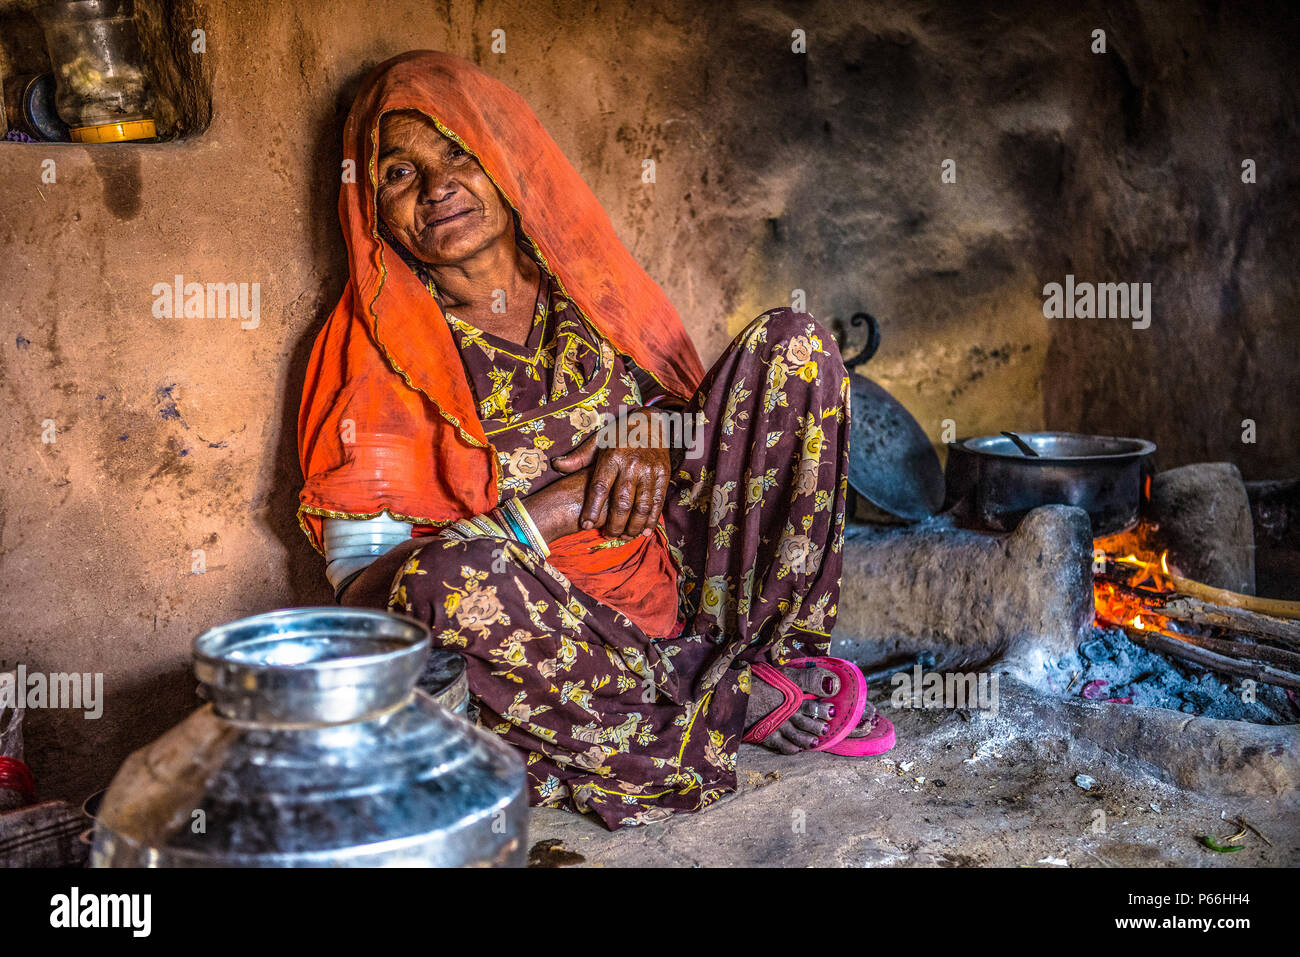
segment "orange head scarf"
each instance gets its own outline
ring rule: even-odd
[[[321,549],[323,517],[370,518],[385,510],[400,520],[433,526],[489,510],[497,504],[497,458],[483,431],[459,355],[437,302],[395,251],[380,238],[376,199],[378,128],[384,112],[418,110],[477,159],[517,215],[523,233],[565,294],[600,333],[676,395],[688,398],[704,375],[700,360],[675,309],[620,242],[599,202],[520,96],[467,61],[444,53],[414,50],[381,64],[366,77],[344,127],[344,156],[356,179],[342,186],[338,207],[351,265],[348,285],[317,339],[308,366],[299,417],[299,452],[306,483],[300,495],[299,522],[316,548]]]

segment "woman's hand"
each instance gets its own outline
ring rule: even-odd
[[[589,468],[590,473],[579,518],[580,527],[586,529],[602,525],[605,536],[630,540],[639,535],[651,535],[663,508],[672,472],[669,450],[655,439],[662,434],[652,410],[640,409],[627,414],[627,433],[647,436],[644,442],[615,447],[599,447],[596,439],[606,431],[598,431],[572,452],[551,460],[551,465],[559,472],[574,473]],[[644,419],[644,428],[635,427],[638,418]]]
[[[588,477],[588,469],[579,471],[554,481],[543,488],[524,497],[522,501],[545,541],[550,542],[579,530],[581,514]]]

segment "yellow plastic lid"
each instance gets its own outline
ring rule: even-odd
[[[82,143],[107,143],[152,138],[156,136],[155,122],[151,118],[133,121],[73,128],[69,130],[72,141]]]

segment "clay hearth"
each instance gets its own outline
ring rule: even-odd
[[[974,714],[978,722],[994,721],[1003,737],[1032,736],[1048,725],[1130,763],[1168,784],[1209,795],[1282,794],[1300,785],[1300,724],[1266,726],[1242,720],[1218,720],[1161,708],[1081,699],[1079,687],[1067,688],[1065,679],[1079,661],[1077,647],[1091,632],[1094,614],[1093,543],[1088,515],[1080,509],[1054,505],[1032,511],[1012,534],[995,534],[960,528],[949,514],[909,527],[854,523],[846,534],[842,595],[832,651],[877,674],[871,695],[877,706],[897,720],[885,672],[910,668],[922,655],[926,672],[967,672],[980,669],[1002,675],[1002,713]],[[1187,466],[1154,475],[1141,529],[1150,529],[1149,548],[1163,550],[1210,585],[1254,593],[1255,539],[1247,490],[1236,468],[1220,462]]]
[[[1088,515],[1081,509],[1051,505],[1031,512],[1013,533],[1002,535],[957,528],[950,517],[944,516],[906,528],[852,525],[846,535],[842,590],[833,653],[853,660],[867,670],[904,662],[927,650],[935,655],[935,670],[961,669],[1026,655],[1069,656],[1092,621],[1092,541]]]

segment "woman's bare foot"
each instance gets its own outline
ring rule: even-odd
[[[834,707],[826,701],[808,700],[782,725],[761,742],[763,746],[785,754],[794,754],[817,746],[821,735],[825,733],[828,720],[834,717]],[[840,678],[828,669],[815,668],[780,668],[782,673],[807,693],[828,697],[835,695],[840,690]],[[781,705],[784,699],[781,691],[753,675],[745,722],[747,729]]]
[[[782,725],[761,742],[762,746],[786,754],[792,754],[815,747],[826,730],[829,719],[834,718],[834,706],[826,701],[808,700]],[[781,672],[807,693],[831,698],[840,691],[840,678],[828,669],[814,668],[780,668]],[[744,727],[749,728],[781,705],[784,699],[780,691],[754,675],[751,679],[751,689]],[[868,702],[858,727],[848,736],[853,737],[869,733],[875,724],[876,712],[873,706]]]

